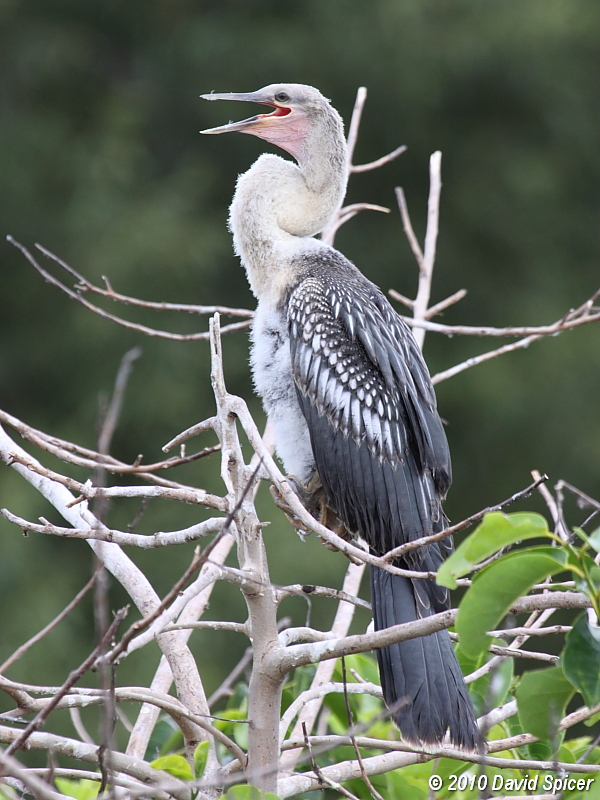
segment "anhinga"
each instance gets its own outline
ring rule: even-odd
[[[275,432],[276,449],[288,473],[296,477],[300,490],[320,479],[328,505],[351,532],[361,533],[374,554],[381,555],[404,543],[442,530],[446,521],[441,504],[451,482],[450,456],[428,370],[411,332],[380,291],[342,254],[315,238],[341,207],[348,179],[348,160],[342,118],[318,90],[301,84],[274,84],[252,93],[203,94],[204,99],[246,101],[274,107],[276,111],[204,131],[211,134],[235,131],[252,134],[281,147],[294,157],[296,164],[273,154],[262,154],[249,170],[239,177],[229,215],[236,253],[240,256],[258,303],[252,334],[252,366],[255,385]],[[473,708],[446,630],[428,636],[404,641],[377,651],[384,698],[406,741],[438,745],[448,733],[453,744],[473,750],[477,745],[477,732]],[[430,580],[403,578],[372,566],[371,589],[374,623],[377,630],[431,615],[449,608],[448,592]],[[412,570],[435,571],[453,547],[449,538],[408,553],[395,564]]]

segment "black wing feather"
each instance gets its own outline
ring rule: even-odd
[[[361,533],[374,553],[381,555],[399,545],[442,529],[446,521],[440,504],[451,482],[450,455],[427,368],[409,329],[388,303],[382,293],[334,250],[328,257],[320,256],[291,295],[288,311],[292,367],[298,399],[309,430],[315,462],[328,502],[350,530]],[[406,641],[377,651],[384,697],[404,737],[410,741],[440,743],[448,729],[453,742],[468,749],[476,748],[477,734],[472,705],[446,630],[427,637]],[[377,630],[432,614],[450,607],[448,591],[428,580],[408,580],[373,567],[371,576],[374,624]],[[435,572],[453,545],[449,539],[413,551],[396,564],[415,569]]]

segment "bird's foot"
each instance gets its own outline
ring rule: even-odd
[[[270,487],[270,492],[275,505],[283,511],[288,520],[302,538],[309,532],[306,527],[305,523],[296,516],[288,504],[278,490],[276,486],[272,485]]]
[[[316,470],[306,485],[293,476],[287,476],[288,482],[304,506],[315,519],[334,533],[347,541],[352,541],[354,537],[336,513],[327,504],[326,493],[319,476]],[[293,512],[275,487],[271,485],[271,494],[276,505],[284,512],[291,523],[299,532],[306,533],[306,527]],[[333,552],[339,550],[336,546],[321,538],[324,545]]]

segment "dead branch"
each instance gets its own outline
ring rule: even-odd
[[[0,674],[4,673],[11,666],[19,659],[35,644],[42,639],[56,627],[74,609],[90,590],[94,585],[96,578],[96,573],[88,582],[54,619],[22,645],[0,665]]]
[[[151,549],[179,544],[187,543],[220,531],[223,527],[225,518],[213,518],[179,531],[167,532],[158,532],[154,534],[134,534],[106,528],[99,529],[69,528],[53,525],[41,517],[42,524],[33,523],[13,514],[6,509],[0,509],[0,514],[10,522],[16,525],[25,532],[34,532],[42,534],[71,538],[112,542],[122,546],[132,546],[144,549]]]
[[[80,292],[74,291],[64,284],[41,266],[27,248],[12,237],[8,235],[7,240],[20,250],[30,263],[47,282],[63,291],[66,295],[97,315],[126,328],[148,336],[183,342],[208,340],[209,332],[204,332],[188,334],[178,334],[153,328],[140,324],[131,322],[108,312],[84,298]],[[242,322],[234,323],[223,327],[223,332],[227,333],[249,327],[250,319]],[[55,261],[59,261],[58,256],[50,255]],[[49,250],[44,252],[48,254]]]
[[[486,514],[503,510],[519,500],[524,499],[530,496],[534,490],[548,480],[548,475],[538,476],[532,484],[503,501],[495,505],[486,508],[470,516],[461,522],[449,527],[438,533],[412,541],[393,549],[384,556],[385,560],[392,560],[401,556],[410,551],[443,539],[470,526],[482,519]]]

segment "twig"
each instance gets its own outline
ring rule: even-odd
[[[478,365],[503,354],[526,348],[533,342],[547,336],[554,335],[588,323],[600,321],[600,313],[589,313],[591,308],[590,303],[598,296],[597,292],[594,297],[584,303],[580,308],[570,312],[552,325],[531,329],[536,332],[526,336],[518,341],[470,358],[451,368],[432,376],[432,383],[436,384],[452,377],[467,369]],[[466,333],[468,329],[459,330],[460,326],[440,326],[434,323],[424,321],[418,325],[424,329],[432,330],[436,329],[448,335]],[[496,333],[488,332],[484,333],[478,332],[474,335],[520,335],[524,329],[512,328],[514,329],[487,329]],[[485,329],[472,329],[471,333],[475,331],[481,331]],[[405,319],[409,324],[411,319]]]
[[[22,645],[0,665],[0,674],[4,673],[13,664],[19,659],[35,644],[43,638],[50,632],[74,609],[93,586],[96,579],[96,573],[88,582],[54,619]]]
[[[115,753],[115,768],[120,772],[138,779],[147,784],[146,791],[154,791],[155,787],[170,793],[179,800],[189,800],[189,792],[185,783],[171,776],[167,773],[154,769],[141,759],[130,758],[120,753]],[[51,750],[69,757],[97,764],[97,757],[98,747],[84,744],[80,741],[44,732],[34,733],[28,738],[27,749]],[[7,743],[15,742],[19,732],[4,726],[0,726],[0,741]],[[5,757],[7,752],[0,752],[0,756]],[[202,800],[206,800],[206,796],[202,795]],[[58,800],[54,796],[51,800]]]
[[[231,694],[231,688],[240,675],[242,675],[252,660],[252,647],[247,647],[242,657],[238,663],[229,674],[222,683],[208,699],[208,705],[211,707],[222,698]]]
[[[561,479],[557,483],[555,488],[558,490],[567,489],[578,497],[580,502],[580,507],[587,506],[599,511],[600,511],[600,502],[596,500],[567,482]]]
[[[226,504],[224,500],[208,494],[201,490],[162,478],[135,465],[127,465],[110,456],[104,456],[96,452],[72,443],[48,435],[27,425],[17,418],[0,409],[0,421],[17,431],[26,440],[66,462],[89,469],[96,469],[99,465],[111,472],[133,472],[139,477],[159,487],[174,490],[176,494],[151,493],[147,496],[161,496],[177,499],[177,492],[182,493],[179,498],[185,502],[197,503],[199,498],[206,497],[209,506],[226,510]],[[11,458],[36,472],[77,491],[85,491],[87,496],[91,498],[98,496],[103,492],[108,496],[144,496],[142,487],[111,487],[104,489],[81,483],[44,467],[21,448],[14,448],[11,452]],[[179,460],[169,459],[151,467],[162,468],[163,464],[175,466],[185,462]],[[124,495],[117,494],[123,490],[129,493]]]
[[[211,315],[218,313],[229,316],[236,316],[252,319],[255,313],[248,309],[235,308],[218,305],[199,305],[175,303],[146,301],[124,295],[114,291],[107,278],[103,276],[107,289],[102,289],[94,285],[81,274],[57,256],[37,242],[34,246],[47,257],[57,263],[78,281],[77,290],[82,291],[88,291],[108,298],[112,300],[126,304],[154,310],[193,313],[200,315]],[[15,244],[11,237],[10,241]]]
[[[404,153],[408,148],[404,145],[403,145],[396,148],[388,154],[373,161],[360,165],[351,165],[350,170],[351,173],[361,173],[379,168],[385,165]]]
[[[351,118],[347,140],[348,163],[351,165],[357,141],[363,111],[367,96],[367,88],[362,86],[358,88],[354,106]]]
[[[141,347],[136,346],[125,353],[120,364],[115,381],[112,397],[102,423],[101,429],[98,438],[98,452],[104,455],[108,455],[110,450],[110,446],[115,431],[122,407],[126,388],[128,382],[132,371],[134,362],[141,357],[143,351]]]
[[[336,214],[333,219],[321,233],[321,240],[326,244],[333,245],[334,237],[339,228],[363,210],[370,210],[385,213],[390,213],[390,208],[368,203],[355,203],[341,208]]]
[[[78,707],[72,706],[69,709],[69,713],[71,721],[76,732],[84,743],[92,745],[95,745],[95,741],[90,735],[82,721],[80,711]]]
[[[296,584],[277,588],[278,602],[288,597],[296,595],[303,596],[322,596],[327,597],[355,605],[369,611],[371,610],[371,604],[359,597],[351,595],[346,592],[328,587],[318,586],[310,584]]]
[[[538,326],[515,326],[503,327],[481,326],[449,325],[431,322],[426,320],[417,321],[411,317],[401,317],[410,327],[421,327],[428,331],[435,332],[452,337],[457,335],[483,337],[511,337],[535,335],[540,336],[552,336],[563,331],[570,330],[585,324],[600,320],[600,309],[594,306],[594,302],[600,297],[600,289],[576,309],[572,309],[555,322],[548,325]],[[395,294],[395,290],[389,290]]]
[[[364,172],[376,169],[392,161],[406,150],[406,146],[400,146],[388,154],[374,161],[360,165],[353,165],[352,161],[357,140],[363,110],[367,95],[366,87],[359,87],[357,94],[349,127],[347,146],[348,170],[350,174]],[[320,234],[321,241],[333,247],[336,231],[344,224],[362,210],[371,210],[389,213],[390,209],[381,206],[363,202],[349,205],[341,208]]]
[[[351,741],[360,767],[362,778],[372,797],[376,800],[383,800],[382,796],[376,791],[366,773],[356,738],[352,732],[354,728],[354,719],[349,700],[347,688],[347,679],[345,657],[342,656],[341,660],[342,672],[342,677],[344,692],[344,698],[346,709]]]
[[[147,794],[158,800],[168,800],[169,796],[167,792],[162,791],[156,787],[150,788],[143,783],[132,778],[128,778],[122,775],[114,774],[114,784],[120,787],[127,789],[131,792],[130,796],[133,798],[139,795]],[[85,780],[98,782],[101,778],[98,772],[73,768],[55,767],[54,774],[58,777],[65,777],[76,781]],[[44,770],[41,768],[27,768],[26,773],[34,776],[43,774]],[[56,799],[66,796],[61,794],[57,794]]]
[[[441,188],[441,151],[436,151],[430,158],[430,188],[428,202],[427,224],[423,252],[423,259],[419,266],[419,276],[418,289],[413,308],[413,318],[417,320],[426,319],[431,290],[431,285],[434,266],[439,225],[439,208]],[[422,350],[425,336],[425,328],[418,328],[413,333],[418,345]]]
[[[118,369],[111,399],[108,408],[104,408],[103,395],[100,396],[99,431],[97,445],[99,453],[108,456],[113,436],[117,426],[123,403],[126,389],[133,367],[134,362],[142,355],[142,348],[138,346],[133,348],[124,354]],[[94,502],[92,510],[100,521],[104,521],[109,507],[109,502],[107,498],[99,497]],[[100,466],[95,469],[94,484],[99,487],[105,487],[107,482],[107,471]]]
[[[311,745],[306,729],[306,726],[303,722],[304,739],[304,743],[308,753],[312,769],[318,781],[322,785],[327,785],[341,793],[342,795],[350,800],[360,800],[356,796],[337,782],[323,775],[320,768],[317,764],[313,757]]]
[[[425,319],[430,319],[452,305],[457,303],[466,296],[467,292],[465,289],[461,289],[439,302],[428,308],[425,314]]]
[[[133,330],[148,336],[183,342],[209,340],[209,332],[204,332],[189,334],[179,334],[165,331],[129,321],[109,313],[85,299],[81,294],[69,288],[40,265],[26,247],[15,240],[12,236],[8,236],[7,240],[21,251],[30,263],[46,281],[60,289],[69,297],[104,319],[108,320],[128,329]],[[231,324],[223,327],[223,333],[247,328],[251,323],[250,319],[245,321]]]
[[[425,269],[424,256],[413,229],[403,189],[400,187],[396,187],[395,192],[403,224],[403,228],[414,256],[417,261],[420,273]],[[411,301],[411,307],[414,307],[414,301]]]
[[[128,533],[104,527],[98,529],[76,528],[69,528],[51,524],[45,518],[41,517],[41,524],[31,522],[20,517],[5,509],[0,509],[0,514],[10,522],[18,526],[24,531],[70,538],[108,542],[114,543],[125,546],[133,546],[142,549],[151,549],[179,544],[187,543],[220,531],[224,524],[224,518],[213,518],[179,531],[165,532],[158,532],[154,534],[140,534]]]
[[[498,638],[498,637],[509,636],[520,636],[524,635],[531,636],[539,636],[563,634],[568,633],[573,627],[569,625],[554,625],[537,629],[518,627],[488,631],[488,635]]]
[[[29,724],[21,734],[9,747],[6,751],[6,755],[11,755],[17,750],[23,747],[30,735],[41,728],[48,716],[62,698],[93,665],[102,649],[110,641],[127,612],[127,607],[117,612],[113,621],[102,638],[100,642],[78,668],[72,671],[60,689],[48,704]]]
[[[26,769],[14,758],[6,751],[0,750],[0,773],[9,774],[20,780],[24,786],[28,788],[32,795],[38,800],[60,800],[66,796],[52,789],[46,781]],[[72,800],[73,798],[67,795]]]
[[[115,663],[121,654],[125,652],[133,638],[137,636],[157,619],[180,594],[183,588],[191,576],[196,573],[207,560],[210,554],[226,531],[225,524],[219,532],[201,553],[197,549],[190,565],[154,610],[145,617],[132,624],[117,644],[106,657],[109,663]]]
[[[408,542],[388,552],[383,558],[387,561],[391,561],[413,550],[441,540],[481,520],[486,514],[494,512],[500,511],[518,501],[530,497],[531,493],[549,478],[545,475],[538,477],[534,482],[524,489],[517,492],[505,500],[495,505],[486,508],[470,516],[464,520],[435,534]]]

